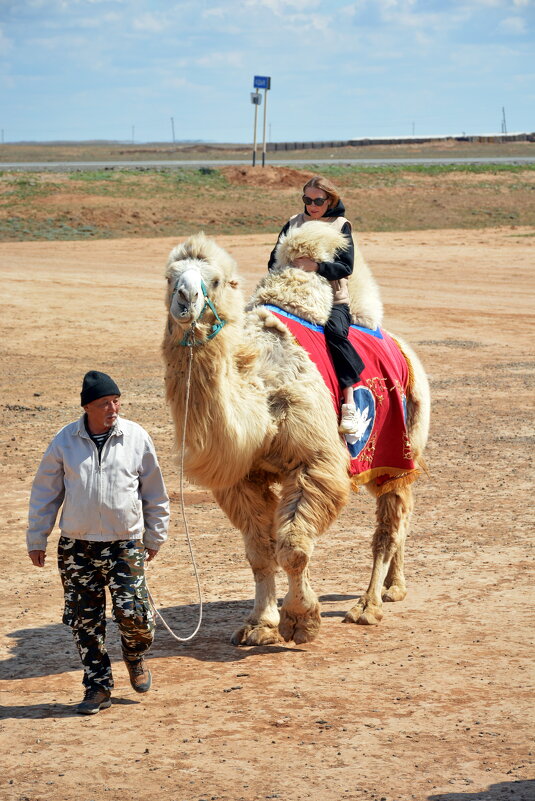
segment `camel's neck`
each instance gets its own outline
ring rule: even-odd
[[[187,452],[185,459],[186,471],[194,480],[211,487],[222,486],[221,481],[233,483],[247,473],[254,455],[261,447],[270,424],[266,392],[256,369],[256,352],[251,346],[244,344],[231,327],[226,327],[216,338],[205,344],[191,348],[179,345],[168,336],[163,348],[167,363],[166,378],[166,394],[173,414],[178,443],[182,442],[186,417],[185,437]]]

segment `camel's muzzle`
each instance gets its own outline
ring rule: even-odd
[[[195,306],[191,304],[182,303],[179,301],[174,301],[171,306],[170,311],[171,315],[175,320],[175,321],[181,325],[188,324],[197,319],[197,311]]]
[[[184,338],[180,344],[187,345],[199,345],[214,338],[227,322],[220,318],[214,305],[209,297],[205,282],[200,278],[200,290],[193,284],[188,281],[183,282],[178,281],[173,290],[171,296],[170,314],[180,326],[191,323],[191,330]],[[196,322],[201,321],[207,308],[211,310],[215,319],[205,339],[196,339],[193,330]]]

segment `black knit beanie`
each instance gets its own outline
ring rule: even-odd
[[[81,406],[84,406],[93,401],[99,398],[110,395],[122,395],[117,385],[110,376],[102,372],[93,370],[86,373],[83,380],[83,384],[81,394]]]

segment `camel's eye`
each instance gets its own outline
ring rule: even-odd
[[[219,285],[220,283],[219,279],[214,279],[212,282],[212,286],[215,290]]]

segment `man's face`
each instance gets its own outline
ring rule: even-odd
[[[117,419],[121,403],[120,395],[108,395],[95,400],[83,407],[87,415],[88,422],[91,433],[96,434],[103,433],[111,428]]]

